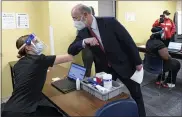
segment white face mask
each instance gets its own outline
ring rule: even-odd
[[[164,32],[162,32],[161,37],[162,40],[165,40],[165,36]]]
[[[77,27],[77,30],[81,30],[86,27],[85,23],[83,21],[83,16],[82,16],[80,21],[74,21],[74,25],[76,29]]]
[[[165,40],[165,32],[163,31],[158,32],[160,33],[162,41],[163,40]]]
[[[164,17],[168,19],[170,17],[168,15],[164,15],[166,16]]]
[[[81,30],[87,26],[81,21],[74,21],[74,25],[76,29],[77,27],[77,30]]]

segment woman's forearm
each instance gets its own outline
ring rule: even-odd
[[[64,54],[66,55],[57,55],[55,60],[54,65],[55,65],[59,64],[73,61],[73,56],[68,54]]]

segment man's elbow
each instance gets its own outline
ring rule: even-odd
[[[68,49],[67,53],[68,51],[68,55],[69,54],[73,56],[77,55],[79,52],[76,48],[70,46]]]
[[[77,55],[76,54],[72,48],[70,47],[69,47],[67,52],[69,52],[67,53],[73,56]]]

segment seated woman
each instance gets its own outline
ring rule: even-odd
[[[153,34],[151,35],[149,40],[147,41],[146,45],[147,53],[161,57],[164,61],[164,63],[163,68],[164,72],[168,72],[171,71],[171,74],[168,74],[168,76],[165,80],[165,77],[162,78],[162,82],[160,82],[161,78],[161,75],[158,76],[156,83],[158,85],[162,85],[162,86],[167,88],[168,87],[175,87],[176,80],[177,74],[180,69],[180,62],[175,59],[171,58],[171,57],[168,52],[168,49],[162,41],[164,36],[164,33],[162,28],[160,27],[153,27],[151,31],[152,31]],[[172,83],[171,80],[171,75],[172,77]]]
[[[67,54],[63,55],[56,55],[46,56],[42,53],[45,47],[43,43],[33,34],[22,36],[16,41],[16,46],[18,50],[18,58],[20,58],[13,68],[15,83],[14,91],[13,91],[12,95],[5,105],[5,106],[2,113],[2,117],[17,116],[17,117],[30,116],[62,116],[62,114],[58,112],[59,111],[55,108],[50,106],[39,106],[40,103],[42,99],[44,99],[42,92],[42,89],[44,85],[46,78],[48,67],[52,67],[54,65],[71,61],[74,60],[72,56]]]

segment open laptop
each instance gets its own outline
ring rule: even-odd
[[[51,83],[53,87],[54,87],[64,93],[66,93],[76,90],[76,79],[79,78],[81,80],[83,80],[85,76],[86,71],[86,67],[85,69],[84,67],[74,63],[72,63],[67,76],[65,76],[67,77],[61,80],[56,81]]]
[[[174,52],[175,53],[180,52],[182,47],[182,43],[172,42],[170,42],[168,48],[169,53],[170,52]]]

